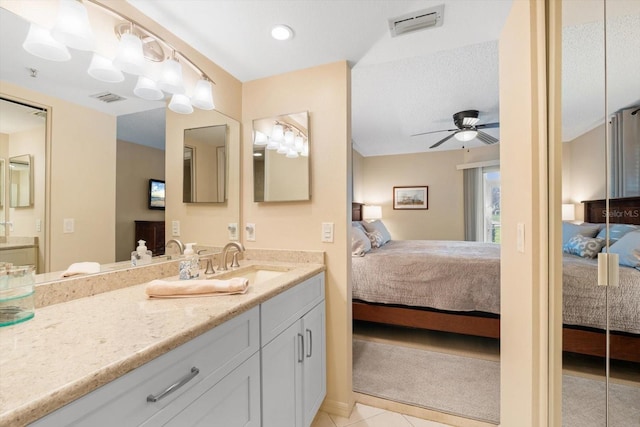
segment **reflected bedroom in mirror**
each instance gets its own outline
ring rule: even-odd
[[[306,201],[310,200],[309,131],[309,113],[306,111],[273,117],[253,120],[253,148],[254,202]]]

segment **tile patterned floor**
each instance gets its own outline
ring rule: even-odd
[[[356,403],[351,415],[348,419],[323,412],[319,412],[311,426],[314,427],[412,427],[448,427],[449,425],[421,419],[408,415],[369,406],[360,403]]]

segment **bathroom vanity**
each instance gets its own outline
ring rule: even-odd
[[[260,261],[260,269],[271,268],[282,273],[251,285],[247,293],[239,295],[148,300],[141,284],[36,309],[36,317],[22,325],[0,329],[0,362],[3,380],[0,384],[0,426],[105,425],[194,425],[214,419],[217,426],[309,426],[326,393],[325,314],[324,301],[324,265],[319,263],[277,263]],[[249,268],[258,261],[243,262],[242,268]]]

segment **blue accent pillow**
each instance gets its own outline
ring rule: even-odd
[[[587,237],[595,237],[598,233],[602,225],[600,224],[585,223],[581,224],[575,224],[567,222],[562,222],[562,239],[563,245],[567,244],[571,238],[577,235],[581,235]]]
[[[609,253],[615,253],[619,254],[619,264],[625,266],[633,267],[640,270],[640,230],[629,232],[623,236],[615,243],[609,247]]]
[[[605,244],[605,240],[604,239],[588,237],[578,234],[571,238],[563,247],[563,252],[586,258],[595,258]]]
[[[609,244],[612,245],[626,234],[632,231],[640,230],[640,226],[628,224],[611,224],[609,228]],[[602,228],[596,237],[603,239],[606,239],[606,228]]]

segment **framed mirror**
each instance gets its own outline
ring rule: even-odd
[[[227,125],[218,125],[184,130],[183,167],[183,203],[224,203],[227,199],[227,172],[228,168],[227,155]]]
[[[4,208],[4,200],[5,176],[4,178],[5,172],[4,166],[5,164],[5,160],[1,158],[0,159],[0,208]],[[0,209],[0,220],[4,221],[4,217],[2,213],[2,209]]]
[[[9,158],[9,171],[10,193],[10,207],[29,207],[33,205],[32,176],[32,164],[31,155],[27,154]]]
[[[309,136],[309,115],[307,111],[268,118],[253,120],[253,142],[254,202],[306,201],[310,199]]]

